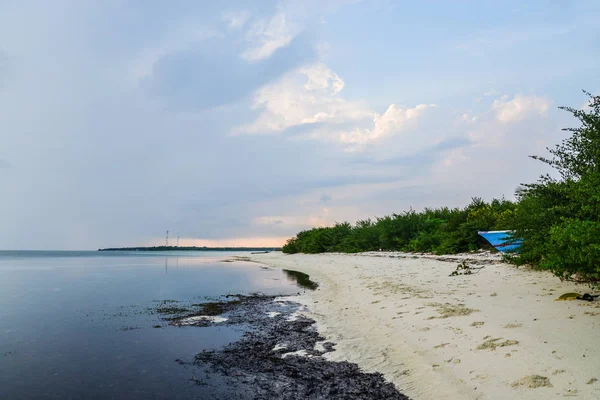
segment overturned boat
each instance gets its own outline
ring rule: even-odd
[[[514,238],[512,235],[514,231],[506,230],[502,231],[479,231],[478,233],[500,252],[517,252],[523,243],[522,239]]]

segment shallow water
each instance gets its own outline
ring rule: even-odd
[[[191,252],[143,253],[55,252],[0,252],[0,399],[23,399],[111,398],[118,399],[175,399],[206,398],[204,388],[193,381],[198,371],[174,360],[190,361],[202,349],[215,349],[238,339],[244,332],[239,328],[220,326],[202,328],[169,326],[156,314],[149,311],[161,301],[168,300],[198,303],[228,293],[292,294],[302,290],[296,282],[297,278],[276,269],[267,269],[258,264],[239,261],[224,264],[221,260],[234,253]]]

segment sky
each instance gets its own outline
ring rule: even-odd
[[[164,244],[165,230],[170,230],[171,245],[179,235],[181,245],[276,246],[302,229],[438,206],[463,207],[474,197],[513,199],[515,188],[547,172],[543,164],[527,157],[559,142],[567,135],[560,129],[576,125],[576,120],[558,106],[585,107],[588,98],[581,91],[600,93],[600,3],[596,1],[410,1],[373,0],[159,1],[155,0],[57,1],[0,0],[0,249],[94,249],[102,247]]]

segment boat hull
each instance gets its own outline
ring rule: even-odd
[[[481,231],[477,233],[484,238],[495,248],[499,251],[505,253],[518,252],[521,246],[523,241],[520,239],[512,239],[512,231]]]

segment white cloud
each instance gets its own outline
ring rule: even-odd
[[[287,46],[297,34],[298,30],[287,20],[286,15],[282,11],[269,18],[259,20],[253,24],[247,33],[246,38],[252,43],[250,47],[242,53],[242,57],[249,62],[259,61],[268,58],[278,49]]]
[[[276,11],[272,16],[253,21],[246,33],[246,39],[249,44],[248,48],[241,54],[242,58],[250,62],[259,61],[268,58],[277,50],[288,45],[294,38],[308,27],[313,26],[318,21],[322,25],[326,15],[335,11],[347,4],[359,2],[361,0],[278,0]],[[322,56],[327,52],[328,44],[322,43],[317,45],[315,50]],[[248,18],[245,20],[236,15],[232,20],[236,23],[244,22],[244,26],[248,25]]]
[[[392,104],[388,108],[383,115],[375,114],[374,120],[374,127],[371,129],[357,129],[351,132],[342,134],[340,138],[342,142],[361,145],[369,143],[401,131],[409,122],[414,122],[421,117],[424,111],[428,108],[435,107],[435,104],[420,104],[412,108],[408,108],[404,109]]]
[[[253,109],[262,109],[263,111],[254,122],[234,129],[232,133],[277,133],[287,129],[304,125],[321,123],[317,126],[311,127],[305,136],[313,139],[344,144],[354,150],[359,146],[374,142],[397,133],[406,128],[414,126],[426,109],[436,106],[432,104],[420,104],[412,108],[401,108],[394,104],[390,105],[382,115],[373,111],[363,102],[349,101],[339,96],[346,83],[323,63],[297,69],[277,82],[265,86],[256,93],[253,104]]]
[[[267,85],[256,92],[253,104],[253,109],[262,109],[263,111],[253,123],[234,129],[233,133],[276,133],[292,127],[320,122],[341,123],[363,119],[372,117],[372,113],[365,109],[362,103],[349,102],[339,97],[338,94],[344,86],[343,80],[324,65],[319,64],[311,66],[304,67],[292,72],[275,83]]]
[[[515,95],[511,99],[508,95],[504,95],[494,101],[489,109],[481,114],[472,117],[466,114],[461,117],[463,129],[470,141],[480,148],[492,148],[496,149],[514,147],[517,142],[521,147],[527,142],[543,135],[545,117],[551,104],[551,100],[535,95]],[[527,137],[523,137],[523,130],[527,125],[529,128]]]
[[[542,115],[546,114],[551,102],[546,98],[533,95],[531,96],[516,95],[512,100],[508,101],[508,97],[504,96],[501,98],[494,101],[492,105],[492,110],[494,111],[496,120],[502,123],[511,123],[522,120],[532,115]]]
[[[250,19],[251,15],[248,11],[238,11],[234,12],[227,12],[223,14],[223,20],[226,22],[229,29],[234,30],[241,29],[246,23]]]
[[[332,71],[323,64],[318,64],[314,66],[301,69],[300,73],[306,75],[308,81],[304,84],[304,88],[308,91],[329,90],[334,94],[340,92],[344,87],[344,82],[336,73]]]

